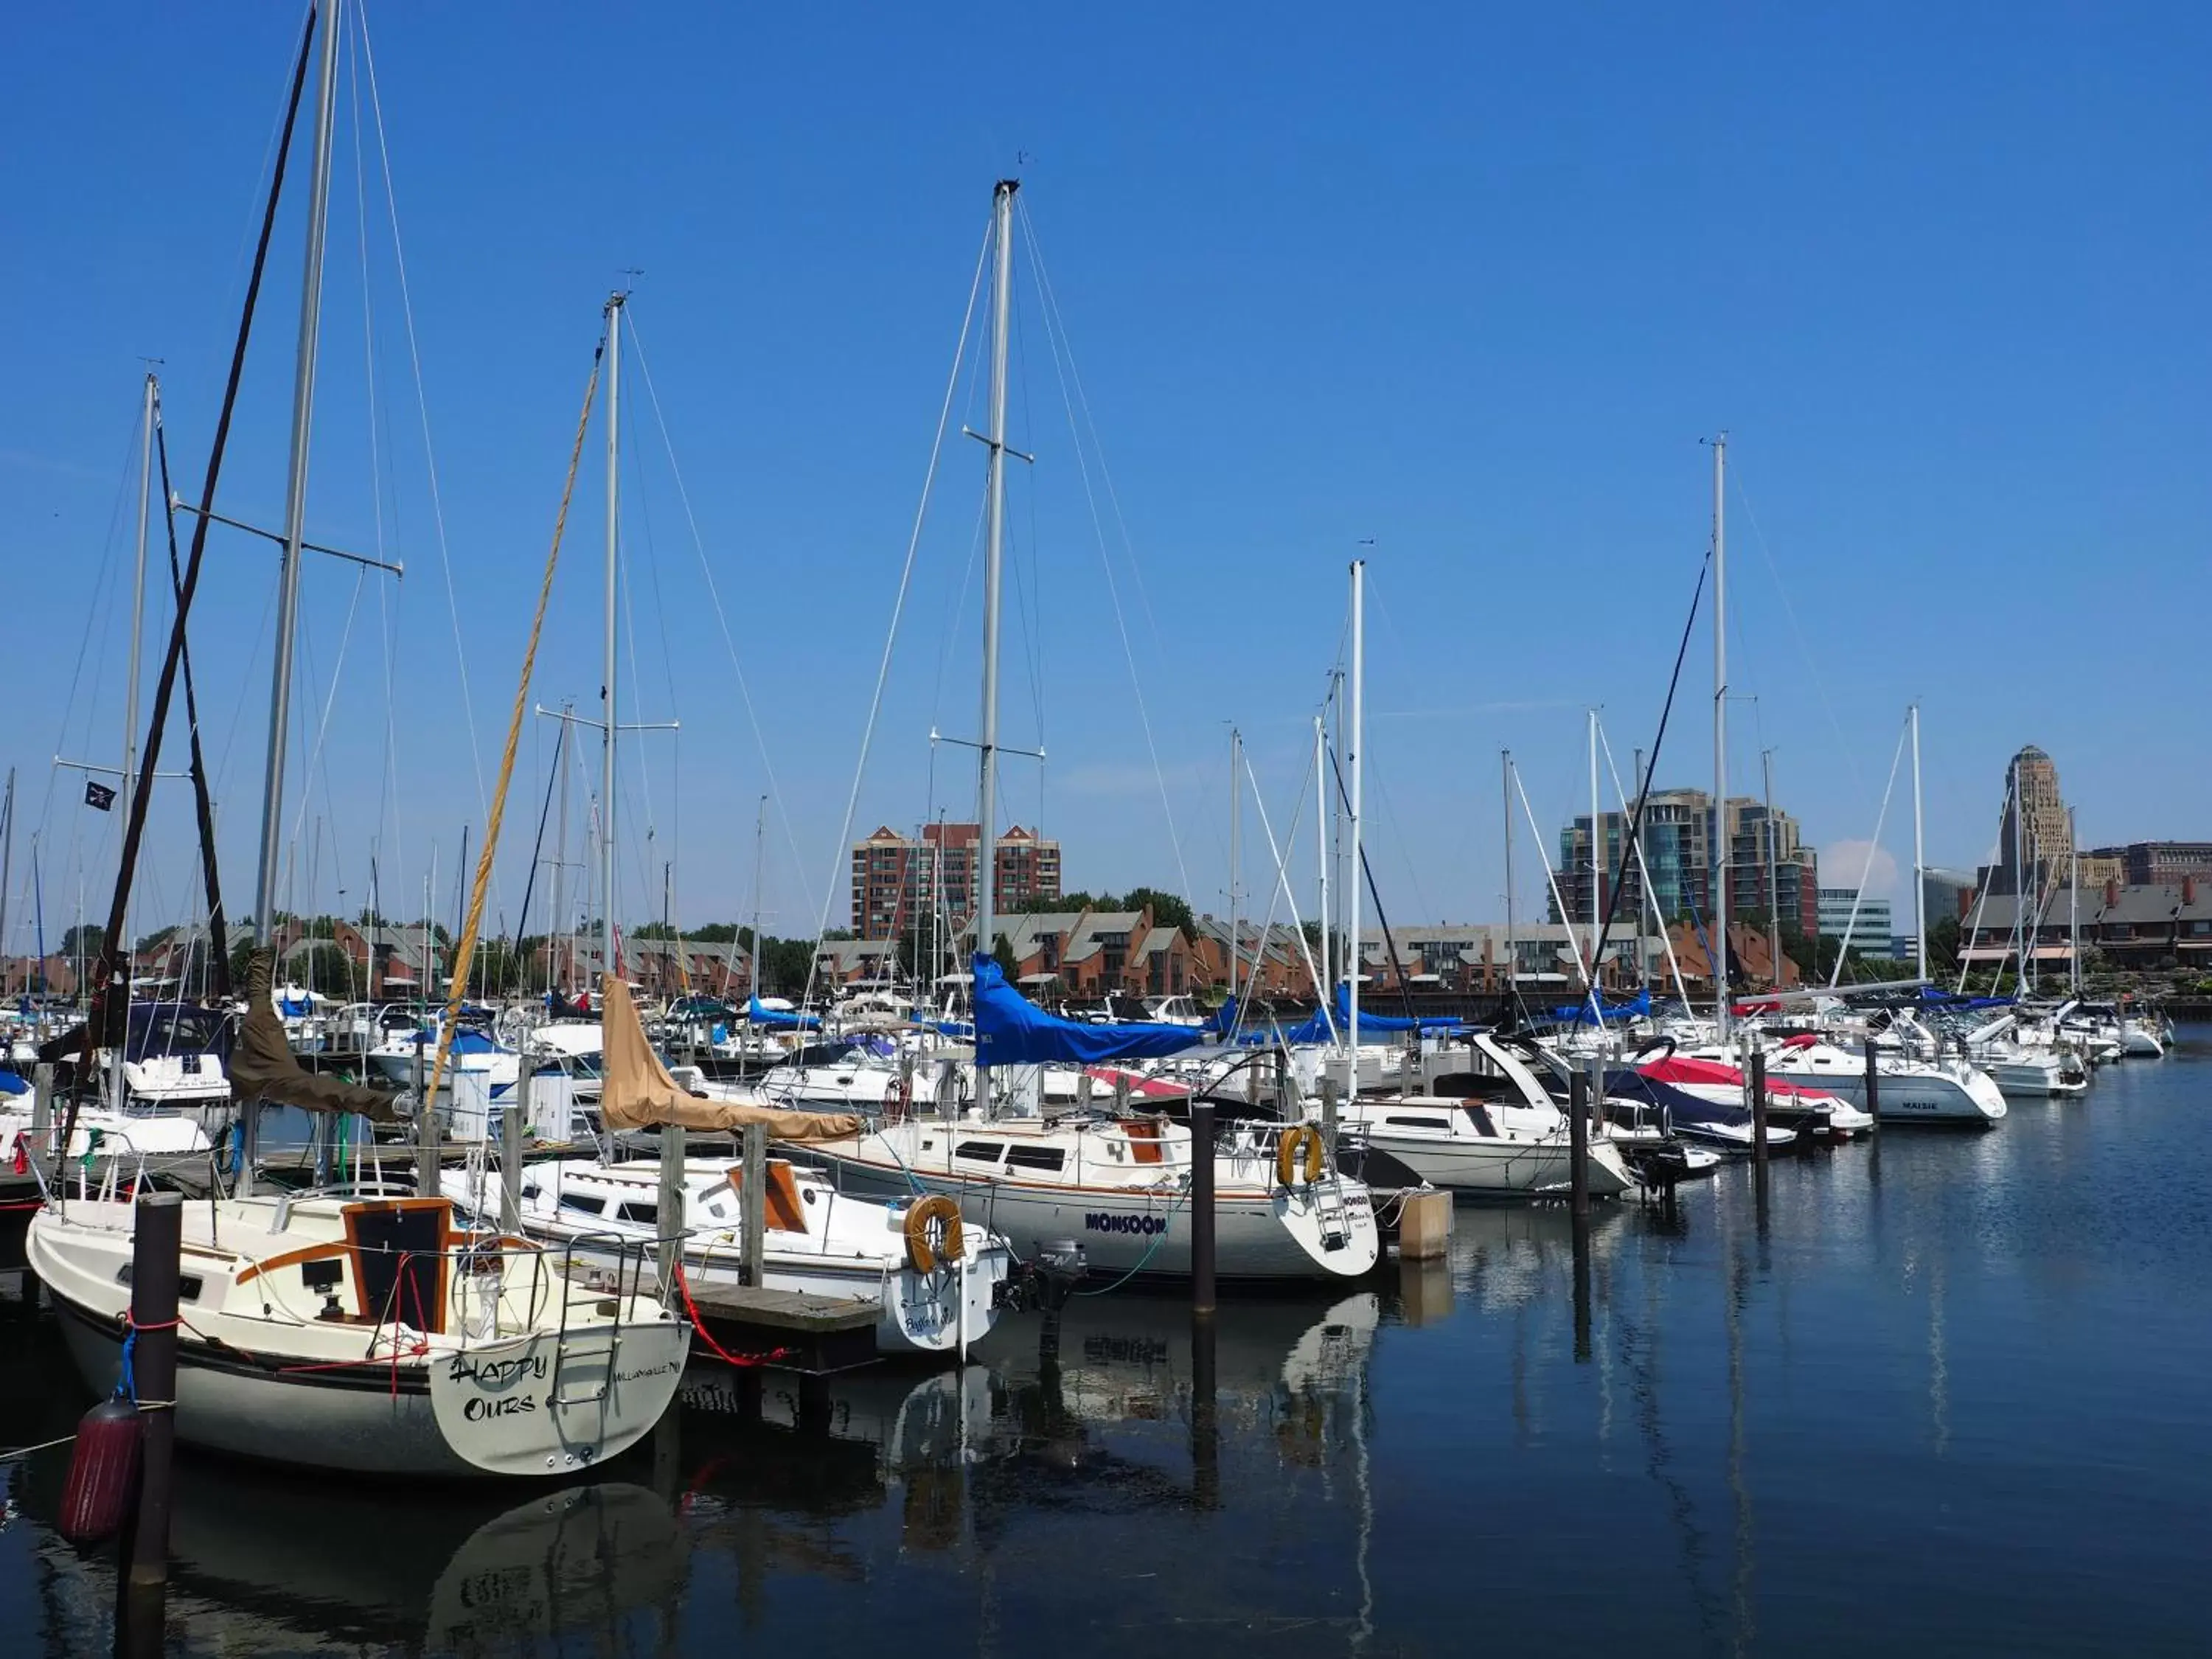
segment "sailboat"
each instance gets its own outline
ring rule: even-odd
[[[1222,1279],[1307,1279],[1364,1275],[1381,1256],[1380,1234],[1367,1188],[1337,1170],[1317,1132],[1304,1125],[1237,1124],[1222,1146],[1197,1146],[1188,1126],[1155,1117],[1068,1115],[1053,1118],[1002,1112],[992,1090],[994,1073],[1016,1072],[1011,1093],[1035,1097],[1036,1066],[1166,1057],[1203,1041],[1202,1030],[1178,1024],[1082,1024],[1039,1011],[1008,984],[994,955],[993,881],[979,884],[971,988],[976,1036],[975,1103],[963,1111],[949,1091],[939,1091],[930,1116],[886,1119],[866,1132],[807,1145],[804,1155],[830,1170],[838,1188],[897,1198],[920,1194],[951,1199],[969,1224],[1001,1232],[1018,1255],[1081,1253],[1094,1272],[1187,1276],[1192,1268],[1189,1212],[1195,1160],[1212,1158],[1216,1185],[1217,1272]],[[994,326],[989,397],[981,719],[979,749],[978,823],[996,823],[999,611],[1002,553],[1014,179],[994,186]]]
[[[402,1474],[568,1476],[627,1449],[654,1425],[673,1399],[689,1351],[690,1328],[648,1295],[600,1292],[578,1281],[566,1256],[521,1238],[462,1235],[448,1199],[329,1193],[253,1194],[252,1126],[263,1103],[326,1114],[389,1113],[387,1097],[301,1067],[270,999],[269,939],[281,812],[291,647],[304,537],[305,494],[343,0],[319,0],[293,82],[295,106],[316,26],[321,27],[313,181],[288,483],[286,548],[264,807],[258,951],[231,1073],[245,1123],[238,1194],[183,1206],[174,1433],[185,1444],[320,1469]],[[53,1299],[72,1357],[89,1384],[104,1390],[127,1358],[137,1206],[126,1199],[66,1200],[65,1194],[31,1219],[27,1257]],[[196,535],[154,713],[146,769],[153,766],[203,551]],[[115,910],[125,902],[148,793],[143,773],[134,794]],[[248,298],[258,291],[277,191],[274,183]],[[226,430],[245,338],[242,332],[221,430]]]

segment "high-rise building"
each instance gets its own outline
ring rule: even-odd
[[[1842,940],[1848,933],[1851,954],[1885,957],[1893,954],[1893,919],[1889,900],[1861,896],[1856,888],[1824,888],[1818,890],[1818,926],[1820,937]]]
[[[851,927],[863,939],[893,939],[927,928],[935,914],[949,939],[974,921],[978,901],[980,825],[942,823],[923,826],[920,837],[908,837],[884,826],[853,847],[851,860]],[[1056,899],[1061,891],[1060,846],[1016,824],[996,840],[994,854],[994,908],[1004,915],[1036,899]]]
[[[1772,878],[1770,882],[1769,822],[1764,804],[1745,797],[1728,800],[1729,896],[1732,916],[1779,914],[1785,926],[1809,938],[1818,927],[1817,854],[1802,842],[1797,821],[1778,809],[1772,816]],[[1652,792],[1647,801],[1641,830],[1642,860],[1661,916],[1670,921],[1686,916],[1703,923],[1712,918],[1714,825],[1711,794],[1697,788]],[[1587,921],[1594,884],[1602,906],[1618,871],[1624,888],[1613,915],[1624,933],[1651,919],[1642,874],[1632,855],[1623,870],[1620,853],[1628,838],[1631,814],[1607,811],[1599,815],[1599,865],[1592,869],[1590,817],[1582,814],[1561,829],[1556,879],[1559,895],[1547,904],[1551,921]],[[1563,898],[1568,915],[1558,914]]]
[[[2039,891],[2068,878],[2073,835],[2054,763],[2045,751],[2031,744],[2019,750],[2008,764],[1997,862],[1987,872],[1991,893],[2005,895]]]

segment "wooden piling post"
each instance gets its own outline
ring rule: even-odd
[[[58,1160],[59,1151],[47,1147],[46,1142],[52,1130],[56,1066],[52,1061],[40,1061],[34,1066],[32,1126],[32,1147],[33,1157],[53,1150]]]
[[[655,1230],[657,1237],[656,1273],[664,1294],[675,1285],[681,1261],[686,1226],[684,1177],[687,1134],[680,1124],[664,1124],[659,1130],[659,1181]],[[747,1212],[745,1224],[749,1244],[754,1232],[750,1210]],[[751,1164],[749,1158],[746,1179],[750,1188]]]
[[[1571,1213],[1577,1222],[1586,1222],[1589,1212],[1588,1091],[1589,1080],[1586,1073],[1577,1068],[1570,1075],[1569,1124],[1571,1153]]]
[[[1763,1048],[1754,1046],[1750,1048],[1745,1073],[1753,1121],[1754,1168],[1763,1172],[1769,1156],[1767,1139],[1768,1104],[1765,1081],[1765,1061]]]
[[[137,1402],[156,1407],[143,1413],[140,1493],[128,1582],[134,1589],[164,1584],[167,1579],[177,1370],[177,1350],[183,1197],[175,1192],[143,1195],[135,1205],[131,1292],[131,1367]]]
[[[1863,1045],[1865,1108],[1872,1119],[1869,1133],[1878,1132],[1881,1117],[1876,1043],[1870,1033]]]
[[[1192,1312],[1195,1319],[1211,1320],[1217,1308],[1216,1278],[1214,1108],[1211,1101],[1194,1101],[1190,1114],[1192,1172],[1190,1215],[1192,1277]]]
[[[740,1201],[742,1229],[742,1272],[745,1284],[758,1287],[764,1280],[768,1147],[765,1126],[757,1123],[747,1125],[744,1130]]]
[[[520,1053],[516,1085],[502,1112],[501,1150],[501,1225],[504,1231],[514,1235],[521,1231],[520,1187],[524,1139],[530,1108],[534,1059],[526,1038]]]
[[[441,1143],[438,1119],[432,1102],[427,1097],[428,1084],[425,1069],[427,1043],[417,1041],[414,1061],[414,1089],[416,1103],[416,1186],[419,1196],[436,1196],[440,1189]],[[250,1105],[246,1109],[250,1113],[257,1109]]]

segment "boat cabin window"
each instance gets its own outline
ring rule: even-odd
[[[1004,1143],[977,1141],[965,1141],[956,1145],[953,1154],[958,1158],[973,1161],[996,1163],[1000,1161],[1006,1149]]]
[[[1383,1120],[1388,1126],[1436,1130],[1444,1130],[1449,1127],[1449,1120],[1440,1116],[1391,1115]]]
[[[618,1218],[623,1221],[652,1224],[657,1224],[658,1208],[656,1202],[624,1201],[619,1207]]]
[[[603,1216],[605,1200],[595,1195],[562,1194],[559,1206],[564,1210],[599,1218]]]
[[[1008,1167],[1058,1173],[1063,1168],[1064,1154],[1060,1149],[1014,1146],[1008,1148],[1006,1160]]]

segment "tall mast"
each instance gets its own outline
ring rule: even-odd
[[[1231,797],[1229,804],[1228,966],[1229,993],[1232,998],[1238,994],[1241,951],[1237,928],[1237,888],[1241,794],[1241,732],[1232,724],[1231,734]]]
[[[1770,979],[1773,989],[1782,988],[1781,960],[1781,930],[1778,889],[1778,848],[1771,787],[1771,749],[1765,749],[1761,755],[1765,812],[1765,879],[1769,913]]]
[[[754,875],[754,901],[751,933],[752,954],[749,986],[750,996],[757,1000],[759,995],[762,957],[761,925],[764,856],[765,809],[769,796],[763,793],[759,799],[757,814],[756,860]]]
[[[1601,1006],[1597,991],[1599,968],[1597,956],[1602,919],[1601,884],[1603,862],[1598,761],[1598,712],[1594,705],[1587,712],[1590,815],[1589,862],[1591,875],[1589,908],[1589,930],[1588,986],[1593,1020],[1599,1018]]]
[[[1713,971],[1718,1033],[1725,1039],[1729,1025],[1728,978],[1730,842],[1727,813],[1727,744],[1726,574],[1724,525],[1725,460],[1727,436],[1724,431],[1713,441],[1714,679],[1713,708],[1714,793],[1711,866],[1714,875],[1712,902],[1715,922],[1711,956]]]
[[[1317,913],[1322,939],[1321,957],[1325,977],[1331,957],[1328,900],[1329,890],[1328,822],[1328,781],[1324,719],[1317,714],[1314,722],[1314,761],[1315,764],[1318,884]],[[1331,997],[1326,978],[1318,993],[1325,1002]],[[0,917],[4,917],[4,896],[0,896]]]
[[[1359,937],[1363,887],[1361,852],[1362,754],[1364,744],[1364,560],[1354,560],[1351,566],[1351,653],[1348,763],[1350,856],[1349,896],[1346,904],[1348,957],[1348,994],[1346,1098],[1350,1100],[1358,1095],[1358,1035],[1363,953]]]
[[[145,376],[143,393],[141,489],[138,506],[131,647],[126,681],[125,729],[122,760],[122,798],[127,802],[134,797],[137,779],[138,717],[143,617],[152,478],[154,428],[158,392],[156,379],[150,372]],[[128,960],[131,945],[129,898],[126,893],[121,939],[110,943],[110,960]],[[115,1107],[122,1109],[124,1045],[118,1044],[114,1061]],[[125,979],[125,1000],[127,1008],[129,978]]]
[[[280,845],[289,707],[298,606],[330,180],[343,0],[323,0],[313,160],[291,422],[284,533],[254,917],[255,939],[264,947],[270,946]]]
[[[2078,902],[2078,836],[2075,825],[2075,809],[2069,807],[2069,988],[2072,995],[2078,998],[2081,989],[2079,953]]]
[[[994,319],[987,452],[988,534],[983,611],[984,630],[978,790],[979,855],[975,947],[977,957],[992,955],[994,947],[995,839],[1000,613],[1004,519],[1004,475],[1012,277],[1012,214],[1019,180],[1002,179],[994,185],[994,211],[995,255]],[[979,1052],[978,1071],[987,1064]]]
[[[1919,713],[1917,702],[1911,706],[1910,719],[1913,792],[1913,909],[1916,940],[1916,970],[1917,978],[1924,982],[1928,977],[1927,920],[1924,912],[1924,879]]]
[[[1514,826],[1512,810],[1512,763],[1510,750],[1501,750],[1501,788],[1504,815],[1504,897],[1507,991],[1510,994],[1516,988],[1517,965],[1513,866]]]
[[[611,975],[616,970],[615,931],[615,797],[617,793],[618,544],[620,428],[619,416],[621,319],[625,295],[618,291],[611,295],[605,307],[607,344],[606,507],[603,683],[603,794],[601,834],[602,971]]]

